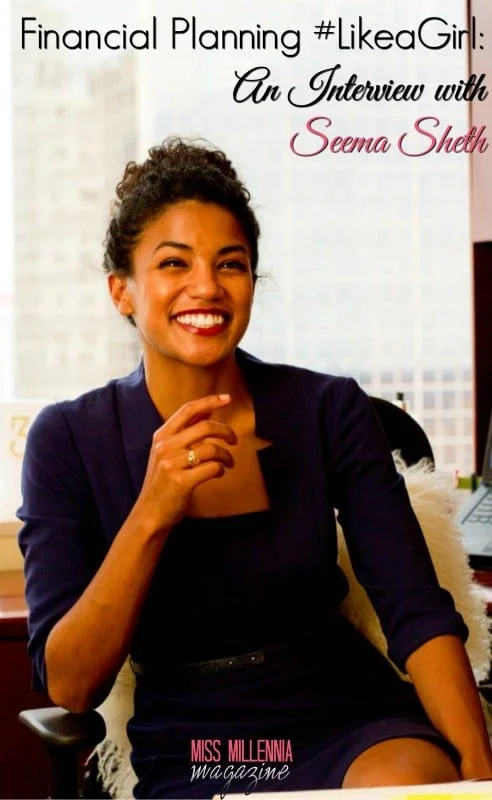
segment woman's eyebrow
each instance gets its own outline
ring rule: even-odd
[[[225,255],[234,252],[241,252],[249,255],[246,247],[242,245],[238,244],[233,244],[235,245],[230,245],[222,247],[218,252],[219,255]]]
[[[153,252],[154,254],[158,250],[164,247],[170,247],[182,250],[190,251],[194,248],[184,243],[170,240],[166,240],[159,243],[155,248]],[[248,255],[248,251],[246,247],[240,244],[233,244],[219,248],[218,255],[225,255],[234,252],[241,252]]]
[[[163,241],[158,244],[155,248],[153,252],[154,254],[158,250],[163,247],[171,247],[184,250],[192,250],[191,246],[184,243],[168,240],[167,241]]]

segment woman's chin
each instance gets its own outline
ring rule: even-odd
[[[220,353],[204,355],[202,354],[199,356],[197,355],[186,360],[186,363],[190,363],[190,366],[204,368],[211,368],[231,358],[233,354],[229,351]]]
[[[228,359],[233,357],[235,349],[221,343],[209,341],[207,344],[194,347],[180,353],[175,354],[176,360],[193,367],[205,368],[214,366]]]

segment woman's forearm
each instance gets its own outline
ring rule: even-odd
[[[135,507],[115,538],[106,558],[91,582],[76,603],[57,623],[48,636],[45,652],[48,691],[53,702],[75,712],[85,711],[102,701],[102,694],[112,682],[127,656],[131,640],[157,561],[170,530],[157,530]]]
[[[486,725],[472,670],[463,644],[457,637],[445,635],[431,639],[411,654],[406,663],[406,667],[429,718],[435,727],[456,747],[461,757],[461,770],[463,778],[492,778],[492,757]]]
[[[154,433],[145,478],[137,501],[128,518],[116,536],[102,565],[80,598],[53,628],[47,640],[45,651],[48,691],[54,702],[75,711],[83,711],[100,702],[102,693],[111,683],[125,659],[162,548],[172,529],[186,512],[193,492],[199,485],[223,476],[226,470],[235,466],[232,454],[219,443],[237,444],[237,435],[230,426],[212,419],[212,413],[230,402],[230,394],[214,394],[191,400],[183,405]],[[189,456],[198,445],[201,451],[197,463],[190,465]]]

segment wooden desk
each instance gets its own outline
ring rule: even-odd
[[[474,570],[474,581],[478,586],[480,590],[480,593],[487,605],[487,615],[492,618],[492,570],[484,570]]]
[[[1,690],[0,713],[0,798],[46,798],[49,779],[47,755],[42,743],[19,722],[17,716],[21,709],[52,705],[48,697],[31,690],[31,663],[26,651],[27,639],[27,612],[23,594],[23,576],[21,571],[0,572],[0,682]]]

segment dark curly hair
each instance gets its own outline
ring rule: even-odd
[[[258,241],[260,234],[260,227],[250,204],[250,194],[239,178],[230,161],[224,153],[201,140],[190,141],[177,137],[169,137],[160,145],[150,149],[146,160],[141,165],[131,161],[126,166],[122,180],[117,184],[113,213],[105,238],[104,271],[126,277],[132,273],[131,255],[144,226],[170,205],[185,200],[196,200],[207,203],[213,203],[230,211],[241,225],[250,246],[252,271],[255,280],[258,258]]]

